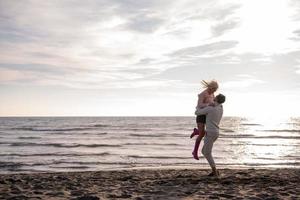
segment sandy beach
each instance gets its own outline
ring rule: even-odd
[[[300,169],[229,169],[222,169],[220,178],[207,177],[209,170],[201,169],[135,169],[133,170],[84,172],[43,173],[23,174],[9,174],[1,175],[0,184],[0,199],[72,199],[81,200],[112,199],[196,199],[299,199],[300,193]]]

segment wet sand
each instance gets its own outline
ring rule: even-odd
[[[148,199],[181,199],[185,200],[200,199],[283,199],[300,199],[300,169],[233,169],[235,170],[224,169],[220,170],[221,176],[217,178],[206,176],[211,171],[203,169],[139,169],[137,170],[103,171],[93,172],[74,172],[52,173],[12,174],[0,175],[0,199],[46,199],[52,200],[67,199],[86,200],[109,199],[133,199],[137,200]]]

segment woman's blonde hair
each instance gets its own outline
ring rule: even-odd
[[[217,81],[213,80],[212,80],[208,82],[204,80],[202,80],[201,83],[202,84],[204,88],[209,88],[218,89],[219,86],[218,85]]]

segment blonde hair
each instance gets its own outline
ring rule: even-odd
[[[212,80],[208,82],[204,80],[202,80],[201,83],[202,84],[204,88],[211,88],[218,89],[219,86],[218,85],[217,81],[213,80]]]

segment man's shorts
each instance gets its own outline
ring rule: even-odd
[[[197,115],[196,120],[197,123],[200,123],[205,124],[206,122],[206,115]]]

